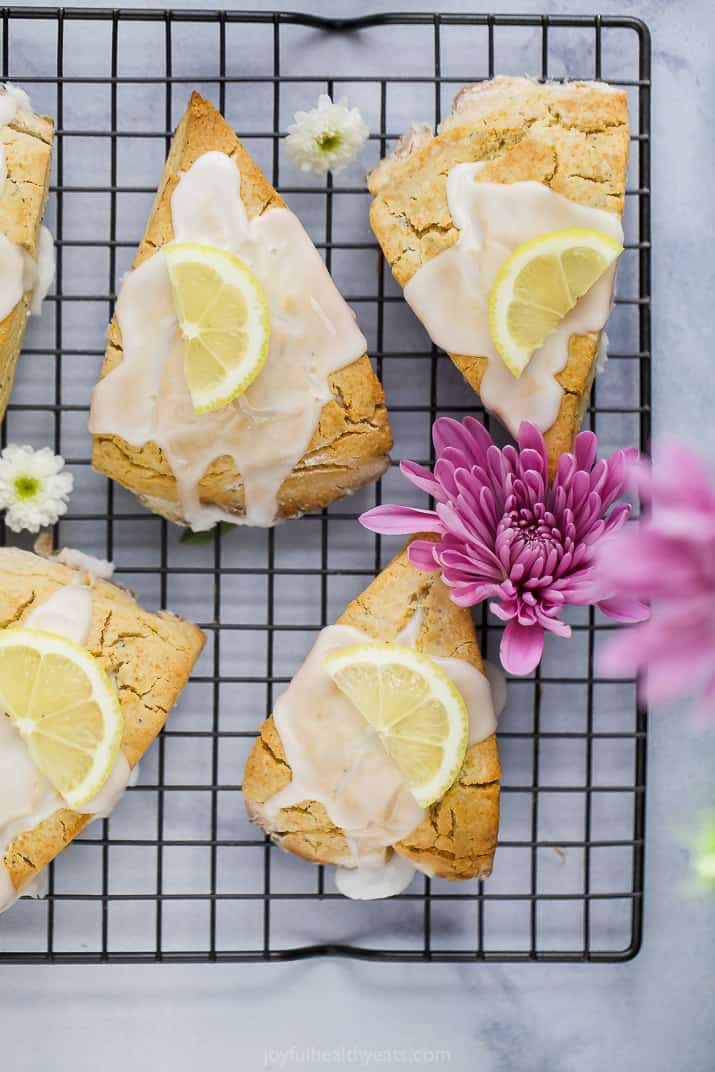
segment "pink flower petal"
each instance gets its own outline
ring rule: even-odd
[[[509,621],[516,616],[516,610],[511,610],[500,603],[490,603],[489,608],[494,615],[504,621]]]
[[[458,605],[465,607],[470,607],[478,604],[498,593],[498,586],[491,584],[475,583],[471,584],[467,583],[461,583],[451,587],[451,599]]]
[[[555,617],[550,617],[540,613],[537,616],[537,621],[548,631],[557,636],[567,639],[571,637],[572,633],[571,626]]]
[[[646,485],[646,491],[655,504],[676,504],[698,510],[715,511],[715,490],[709,471],[702,458],[684,444],[674,441],[668,441],[657,450],[653,467],[644,466],[641,471],[642,482]]]
[[[491,438],[482,426],[482,435],[475,435],[468,423],[468,417],[463,424],[452,418],[439,418],[433,424],[433,441],[437,454],[441,456],[446,448],[451,447],[458,449],[467,459],[468,464],[478,464],[486,445],[491,444]]]
[[[697,651],[691,651],[687,653],[681,653],[678,659],[666,659],[650,662],[646,668],[642,691],[646,703],[653,705],[668,704],[682,696],[690,694],[703,684],[704,677],[711,664],[707,654]]]
[[[405,477],[421,490],[432,496],[439,501],[445,501],[447,497],[444,493],[441,484],[429,470],[411,461],[402,461],[400,464],[400,470]]]
[[[636,674],[643,663],[647,653],[650,649],[649,638],[646,632],[647,626],[637,626],[614,635],[603,647],[598,654],[596,661],[597,668],[606,675],[621,676],[631,676]]]
[[[539,663],[543,652],[544,640],[544,628],[537,624],[526,626],[522,625],[514,618],[508,624],[502,636],[500,647],[500,657],[504,669],[516,676],[521,676],[531,673]]]
[[[574,454],[578,468],[582,470],[590,471],[593,466],[595,461],[598,442],[596,435],[590,431],[583,431],[576,436],[574,443]]]
[[[443,490],[443,494],[438,501],[448,501],[457,494],[457,489],[455,481],[455,465],[445,456],[450,452],[446,452],[446,454],[439,458],[436,463],[434,469],[434,476],[439,483]]]
[[[435,555],[438,544],[432,541],[414,540],[409,544],[407,552],[410,562],[418,569],[424,572],[432,572],[440,567]]]
[[[618,633],[605,645],[599,654],[597,662],[600,669],[615,676],[631,676],[650,667],[660,666],[667,667],[671,664],[677,666],[712,665],[712,642],[697,626],[693,627],[689,621],[678,621],[657,615],[648,621]]]
[[[629,624],[641,622],[647,620],[650,615],[649,607],[641,601],[624,596],[614,596],[609,599],[602,600],[597,603],[598,608],[608,617]]]
[[[414,508],[386,504],[372,509],[359,516],[358,520],[363,526],[371,531],[382,534],[409,534],[423,532],[442,533],[443,527],[437,515],[432,511],[414,509]]]
[[[527,421],[522,421],[518,431],[518,440],[520,448],[522,452],[529,450],[534,452],[541,458],[541,464],[538,469],[545,474],[548,470],[548,460],[546,447],[543,435],[539,429],[534,423]]]
[[[715,511],[700,510],[678,504],[674,506],[658,504],[654,505],[654,523],[662,534],[672,539],[683,539],[689,542],[694,541],[704,541],[710,543],[715,539]]]
[[[483,424],[471,416],[467,416],[464,420],[464,426],[470,436],[471,442],[471,453],[473,460],[473,464],[484,465],[486,461],[486,455],[489,447],[493,445],[493,441],[491,436]]]

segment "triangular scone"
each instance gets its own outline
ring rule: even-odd
[[[366,355],[362,357],[331,375],[329,384],[333,397],[324,407],[307,452],[284,481],[278,494],[276,520],[318,509],[376,479],[387,468],[392,441],[382,388]],[[180,177],[202,155],[216,150],[232,158],[240,172],[240,194],[249,220],[287,206],[251,158],[228,123],[210,103],[194,92],[175,134],[145,232],[134,262],[135,269],[174,238],[170,199]],[[163,452],[151,441],[137,448],[116,435],[94,434],[93,466],[135,493],[149,509],[179,524],[184,523],[175,478]],[[231,457],[216,457],[198,483],[200,503],[240,517],[245,508],[244,485]],[[121,332],[115,315],[109,331],[109,343],[102,371],[103,378],[123,360]]]
[[[393,153],[377,165],[367,180],[374,198],[370,212],[372,228],[399,284],[404,287],[421,266],[456,243],[460,233],[451,217],[447,200],[447,175],[456,164],[485,162],[476,180],[509,184],[533,179],[580,205],[622,215],[630,134],[626,94],[600,83],[551,83],[542,85],[525,78],[499,78],[465,88],[456,96],[451,114],[443,121],[436,136],[426,124],[409,130]],[[563,450],[570,450],[584,417],[597,364],[598,336],[571,335],[565,369],[555,378],[564,390],[557,419],[545,433],[551,465]],[[478,392],[488,363],[486,357],[449,354],[474,390]]]
[[[114,681],[125,723],[121,748],[132,769],[152,744],[185,685],[205,642],[200,628],[168,612],[150,613],[143,610],[128,591],[110,582],[97,579],[92,586],[92,616],[86,645]],[[61,589],[82,579],[78,570],[60,562],[14,548],[0,548],[0,629],[23,624],[30,613]],[[85,828],[92,816],[61,808],[31,829],[19,832],[8,845],[0,844],[2,862],[18,893]]]
[[[493,733],[484,740],[469,747],[460,775],[442,799],[428,809],[425,819],[409,835],[392,847],[430,875],[448,879],[486,878],[490,873],[498,834],[500,773],[496,737]],[[471,612],[454,604],[437,573],[424,574],[411,565],[404,549],[346,609],[336,624],[351,626],[379,641],[394,641],[416,613],[422,613],[415,647],[431,656],[459,658],[482,670],[482,664]],[[265,803],[292,781],[281,739],[271,716],[264,722],[245,769],[243,792],[249,815],[265,829],[279,846],[317,864],[350,864],[351,854],[344,832],[331,823],[323,804],[307,800],[268,816]]]
[[[40,230],[49,188],[54,127],[52,120],[20,108],[11,123],[0,127],[0,144],[4,152],[7,171],[7,178],[0,194],[0,232],[34,259],[38,257]],[[11,312],[0,324],[0,420],[4,417],[14,380],[16,367],[32,302],[32,289],[28,289]]]

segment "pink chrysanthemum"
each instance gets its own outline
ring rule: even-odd
[[[644,461],[636,468],[641,497],[652,505],[652,513],[638,525],[630,526],[616,537],[598,566],[605,583],[612,585],[627,598],[646,600],[653,605],[652,620],[609,641],[598,662],[606,673],[629,674],[645,672],[641,682],[641,699],[649,704],[668,703],[685,696],[701,692],[700,714],[715,717],[715,487],[701,458],[683,446],[672,442],[657,453],[655,467]]]
[[[467,416],[463,423],[446,417],[435,421],[432,435],[438,459],[432,472],[410,461],[400,464],[406,478],[437,501],[435,511],[385,505],[364,513],[359,520],[367,529],[384,534],[428,532],[438,534],[439,541],[414,540],[409,548],[410,561],[425,572],[439,569],[454,602],[465,607],[492,598],[490,609],[507,623],[500,647],[501,664],[511,673],[521,675],[532,672],[542,656],[545,630],[562,637],[570,637],[571,627],[558,617],[566,604],[596,605],[609,616],[628,622],[643,620],[645,609],[637,600],[617,598],[599,586],[593,560],[597,542],[619,530],[631,513],[629,504],[614,505],[624,491],[628,467],[637,452],[618,450],[607,460],[596,461],[597,437],[589,431],[576,437],[574,452],[561,454],[553,481],[549,483],[547,452],[541,431],[527,421],[519,429],[519,450],[510,445],[499,449],[479,421]]]

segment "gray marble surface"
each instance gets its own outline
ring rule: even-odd
[[[382,965],[328,960],[282,965],[102,967],[0,967],[0,1023],[5,1039],[3,1057],[12,1072],[45,1068],[82,1070],[231,1068],[370,1067],[379,1064],[438,1064],[451,1070],[583,1072],[609,1067],[630,1072],[708,1072],[713,1066],[712,1000],[715,900],[688,898],[681,889],[686,857],[681,840],[699,810],[713,801],[714,737],[693,732],[681,711],[653,713],[649,736],[645,939],[639,956],[624,965]],[[600,12],[639,15],[649,23],[653,36],[654,401],[656,435],[680,434],[715,459],[711,323],[715,268],[708,241],[715,232],[712,185],[715,163],[711,118],[715,14],[707,0],[688,2],[602,0]],[[343,15],[372,10],[422,9],[421,3],[314,2],[281,6]],[[522,1],[517,5],[492,2],[492,11],[592,12],[582,0],[555,3]],[[466,10],[474,5],[432,1],[435,10]],[[253,0],[254,9],[272,6]]]

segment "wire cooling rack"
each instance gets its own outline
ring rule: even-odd
[[[353,522],[357,513],[384,499],[424,505],[392,467],[379,483],[324,511],[269,531],[241,529],[196,545],[181,542],[179,531],[143,510],[132,496],[92,471],[86,422],[90,392],[99,372],[114,295],[140,238],[174,127],[195,87],[216,103],[310,232],[359,320],[387,394],[395,438],[394,458],[430,459],[429,425],[437,414],[483,413],[450,361],[431,346],[381,262],[368,223],[364,175],[413,119],[439,120],[460,85],[500,73],[552,78],[602,78],[625,88],[629,97],[632,143],[625,216],[626,250],[619,268],[616,305],[609,326],[611,359],[594,392],[589,417],[604,452],[629,443],[649,447],[650,276],[649,171],[650,44],[646,26],[632,18],[400,14],[341,21],[285,14],[5,8],[0,13],[3,76],[26,86],[37,109],[56,118],[57,138],[48,219],[58,246],[56,291],[29,330],[3,439],[51,445],[65,456],[77,479],[70,512],[58,527],[55,541],[114,559],[118,577],[149,607],[167,606],[199,622],[209,635],[206,649],[166,731],[141,765],[141,777],[109,822],[94,824],[49,870],[48,898],[22,901],[0,920],[0,962],[276,960],[325,954],[408,960],[624,960],[638,952],[642,915],[646,715],[637,710],[634,685],[598,676],[594,659],[608,626],[596,611],[575,610],[571,642],[549,640],[539,672],[512,683],[500,730],[503,782],[500,842],[491,879],[457,885],[418,876],[401,898],[377,903],[350,902],[337,895],[330,873],[273,849],[245,817],[239,789],[243,765],[260,722],[307,652],[318,629],[332,620],[393,554],[396,542],[373,538]],[[373,133],[361,162],[327,183],[296,173],[284,156],[280,138],[296,109],[312,105],[320,91],[344,96],[360,107]],[[500,628],[479,611],[482,650],[496,652]]]

